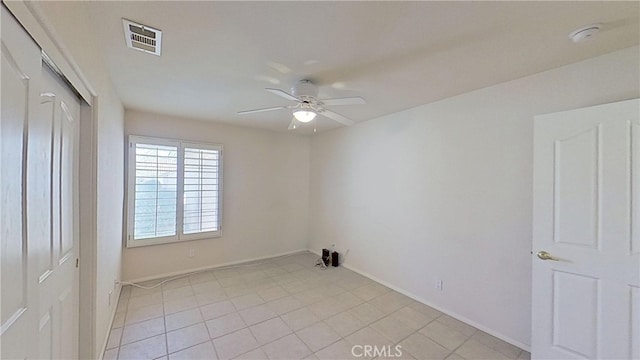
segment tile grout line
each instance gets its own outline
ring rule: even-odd
[[[207,327],[206,322],[207,320],[204,319],[204,315],[202,312],[201,306],[197,300],[197,296],[196,299],[196,303],[198,304],[197,308],[201,318],[207,330],[207,334],[209,338],[209,342],[211,343],[211,347],[214,349],[214,353],[216,357],[216,359],[219,359],[218,353],[216,348],[211,337],[208,326]],[[213,278],[217,280],[215,280],[219,285],[219,282],[212,273]],[[188,281],[191,283],[191,280]],[[193,284],[191,284],[192,286],[193,288]],[[195,290],[194,288],[194,292],[195,294]]]
[[[194,310],[197,306],[200,320],[195,323],[179,327],[171,331],[176,331],[191,326],[204,323],[207,330],[208,340],[214,348],[214,352],[218,355],[210,333],[205,321],[202,307],[226,301],[230,302],[235,310],[232,314],[237,314],[244,321],[240,312],[257,306],[263,306],[274,312],[275,316],[260,321],[250,325],[245,324],[243,328],[218,337],[222,337],[247,328],[257,346],[239,356],[263,347],[292,334],[313,354],[317,353],[343,340],[355,333],[374,324],[382,319],[391,317],[406,307],[422,313],[422,311],[411,308],[411,302],[403,305],[399,308],[387,313],[388,312],[369,302],[388,294],[393,294],[393,290],[385,291],[377,294],[369,300],[365,300],[368,296],[365,291],[364,298],[355,294],[360,289],[377,284],[371,280],[359,276],[348,279],[345,284],[335,284],[336,277],[332,274],[326,277],[320,273],[304,268],[299,262],[303,259],[289,263],[279,263],[275,261],[269,263],[269,265],[274,264],[274,266],[256,268],[245,271],[236,272],[224,278],[241,277],[237,280],[230,280],[233,286],[226,287],[220,286],[221,293],[227,298],[208,304],[200,305],[196,298],[196,306],[179,311],[172,314],[166,314],[165,297],[164,288],[161,288],[162,309],[165,340],[165,350],[166,356],[170,355],[168,347],[168,339],[167,316]],[[381,313],[383,316],[372,321],[366,321],[357,329],[344,336],[340,334],[338,339],[313,352],[297,333],[318,324],[323,323],[335,332],[335,330],[327,321],[332,318],[346,312],[352,311],[354,308],[366,304]],[[256,336],[251,328],[274,319],[278,319],[284,323],[291,332],[270,340],[265,344],[258,343]],[[348,294],[361,302],[339,310],[330,316],[316,316],[316,310],[326,314],[324,305],[315,308],[315,305],[325,301],[328,297]],[[301,309],[307,309],[319,319],[294,332],[285,321],[283,316]],[[433,318],[424,325],[415,330],[395,343],[397,344],[418,333],[442,347],[448,351],[448,357],[455,353],[470,340],[479,330],[475,329],[459,346],[450,350],[444,345],[428,336],[419,332],[429,325],[443,317],[441,312],[437,317]],[[300,307],[288,310],[282,314],[272,310],[268,304],[286,297],[297,301]],[[123,312],[123,321],[117,355],[119,358],[125,327],[157,318],[141,320],[131,324],[126,324],[132,315],[129,306],[132,291],[129,291],[128,302]],[[238,310],[232,299],[248,295],[253,295],[262,300],[262,303]],[[337,292],[330,291],[330,295],[322,296],[307,303],[308,300],[303,301],[299,299],[314,299],[314,294],[307,297],[305,293],[328,287],[336,286],[341,290]],[[270,293],[260,293],[277,287],[286,295],[277,297],[268,301],[264,299]],[[285,272],[273,276],[268,274],[263,278],[261,274],[252,276],[249,274],[264,273],[272,269],[280,269]],[[479,343],[484,346],[503,355],[508,356],[497,348]],[[188,278],[188,284],[193,295],[197,297],[192,282]],[[390,308],[386,302],[377,301],[376,303],[386,309]],[[204,342],[175,351],[182,351],[203,344]],[[212,281],[216,281],[220,285],[220,281],[212,271]],[[308,282],[318,282],[317,286],[308,287]],[[520,349],[514,360],[523,354],[524,350]],[[208,320],[213,320],[230,314],[225,314]],[[287,276],[287,280],[279,281],[283,276]],[[263,285],[259,282],[264,280],[267,284]],[[329,304],[326,306],[336,306],[340,303],[333,305]],[[389,289],[381,284],[377,285]],[[390,297],[391,302],[396,300]],[[326,308],[333,311],[335,308]],[[441,322],[444,326],[450,327]],[[386,335],[381,335],[388,339]]]
[[[163,320],[165,343],[165,353],[167,358],[169,357],[168,340],[168,334],[166,326],[166,314],[165,310],[164,291],[163,285],[160,285],[161,296],[162,300],[163,316]]]
[[[122,328],[120,337],[120,341],[119,341],[117,350],[116,359],[119,359],[122,345],[122,339],[124,335],[125,326],[129,311],[129,302],[131,294],[129,291],[129,295],[126,308],[125,307],[124,316],[122,322]],[[109,336],[110,336],[113,329],[110,329],[110,331]],[[116,304],[117,307],[120,304]]]
[[[122,339],[124,335],[124,329],[128,312],[129,300],[130,302],[131,294],[131,290],[129,289],[127,297],[127,306],[125,307],[120,336],[120,338],[118,342],[118,346],[116,352],[116,359],[118,359],[120,355],[120,349],[122,345]],[[109,330],[109,335],[110,337],[112,330],[113,332],[113,328]],[[116,304],[116,308],[119,305],[120,299],[119,297],[118,302],[118,304]],[[122,293],[122,288],[121,290],[121,295]]]

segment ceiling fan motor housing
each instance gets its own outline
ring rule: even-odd
[[[309,80],[302,80],[292,87],[292,94],[296,97],[304,101],[310,99],[315,99],[318,94],[318,87]]]

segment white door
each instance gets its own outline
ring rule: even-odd
[[[0,158],[0,211],[1,293],[0,311],[1,315],[0,357],[9,359],[31,357],[37,357],[37,350],[33,345],[33,340],[37,332],[38,299],[36,269],[36,262],[32,255],[36,249],[30,248],[27,237],[26,186],[24,179],[27,175],[26,162],[27,141],[26,132],[29,120],[30,110],[39,108],[39,76],[41,69],[40,50],[28,37],[4,7],[0,5],[1,17],[1,100],[0,139],[1,145]]]
[[[29,220],[43,227],[43,233],[29,234],[29,241],[38,241],[40,250],[38,254],[39,308],[39,332],[40,358],[74,359],[78,357],[78,252],[78,167],[77,135],[79,128],[80,104],[78,99],[61,80],[46,67],[42,68],[42,85],[38,139],[34,142],[36,135],[35,125],[29,126],[29,145],[28,170],[32,170],[32,176],[28,176],[29,196],[27,206]],[[34,183],[38,183],[38,189],[31,189]]]
[[[640,114],[640,100],[632,100],[536,117],[534,128],[534,174],[532,314],[532,358],[555,359],[640,359]]]
[[[40,49],[2,6],[2,160],[2,293],[2,312],[1,357],[9,359],[18,358],[57,358],[72,359],[78,357],[78,271],[77,267],[78,245],[78,196],[77,167],[78,161],[77,136],[79,124],[80,101],[58,77],[42,64]]]

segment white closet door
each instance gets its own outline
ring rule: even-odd
[[[2,119],[0,136],[2,149],[2,223],[2,284],[2,313],[1,358],[56,358],[73,359],[78,357],[78,210],[78,138],[80,110],[80,101],[61,78],[42,64],[40,49],[2,6]]]
[[[44,67],[42,71],[42,79],[43,83],[38,124],[31,127],[29,132],[30,140],[29,148],[34,156],[28,159],[29,169],[35,177],[27,179],[37,185],[37,189],[28,192],[31,196],[28,200],[27,208],[30,221],[34,221],[33,227],[42,227],[43,231],[29,236],[29,240],[40,243],[38,279],[39,283],[39,333],[41,357],[72,359],[78,357],[78,265],[77,260],[79,252],[78,245],[78,139],[80,108],[80,102],[74,93],[48,68]],[[37,135],[38,141],[32,141]]]
[[[3,6],[0,6],[1,18],[1,88],[0,153],[0,269],[1,273],[0,332],[0,357],[9,359],[16,358],[37,357],[37,346],[33,345],[37,333],[38,297],[37,262],[35,256],[39,248],[32,247],[28,240],[26,202],[28,188],[27,179],[27,130],[34,110],[38,111],[41,63],[40,50]]]

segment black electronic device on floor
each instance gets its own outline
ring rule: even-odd
[[[330,251],[327,249],[322,249],[322,261],[324,262],[325,266],[328,266],[330,262]]]
[[[331,257],[331,262],[332,266],[337,267],[339,266],[339,253],[337,252],[332,252]]]

